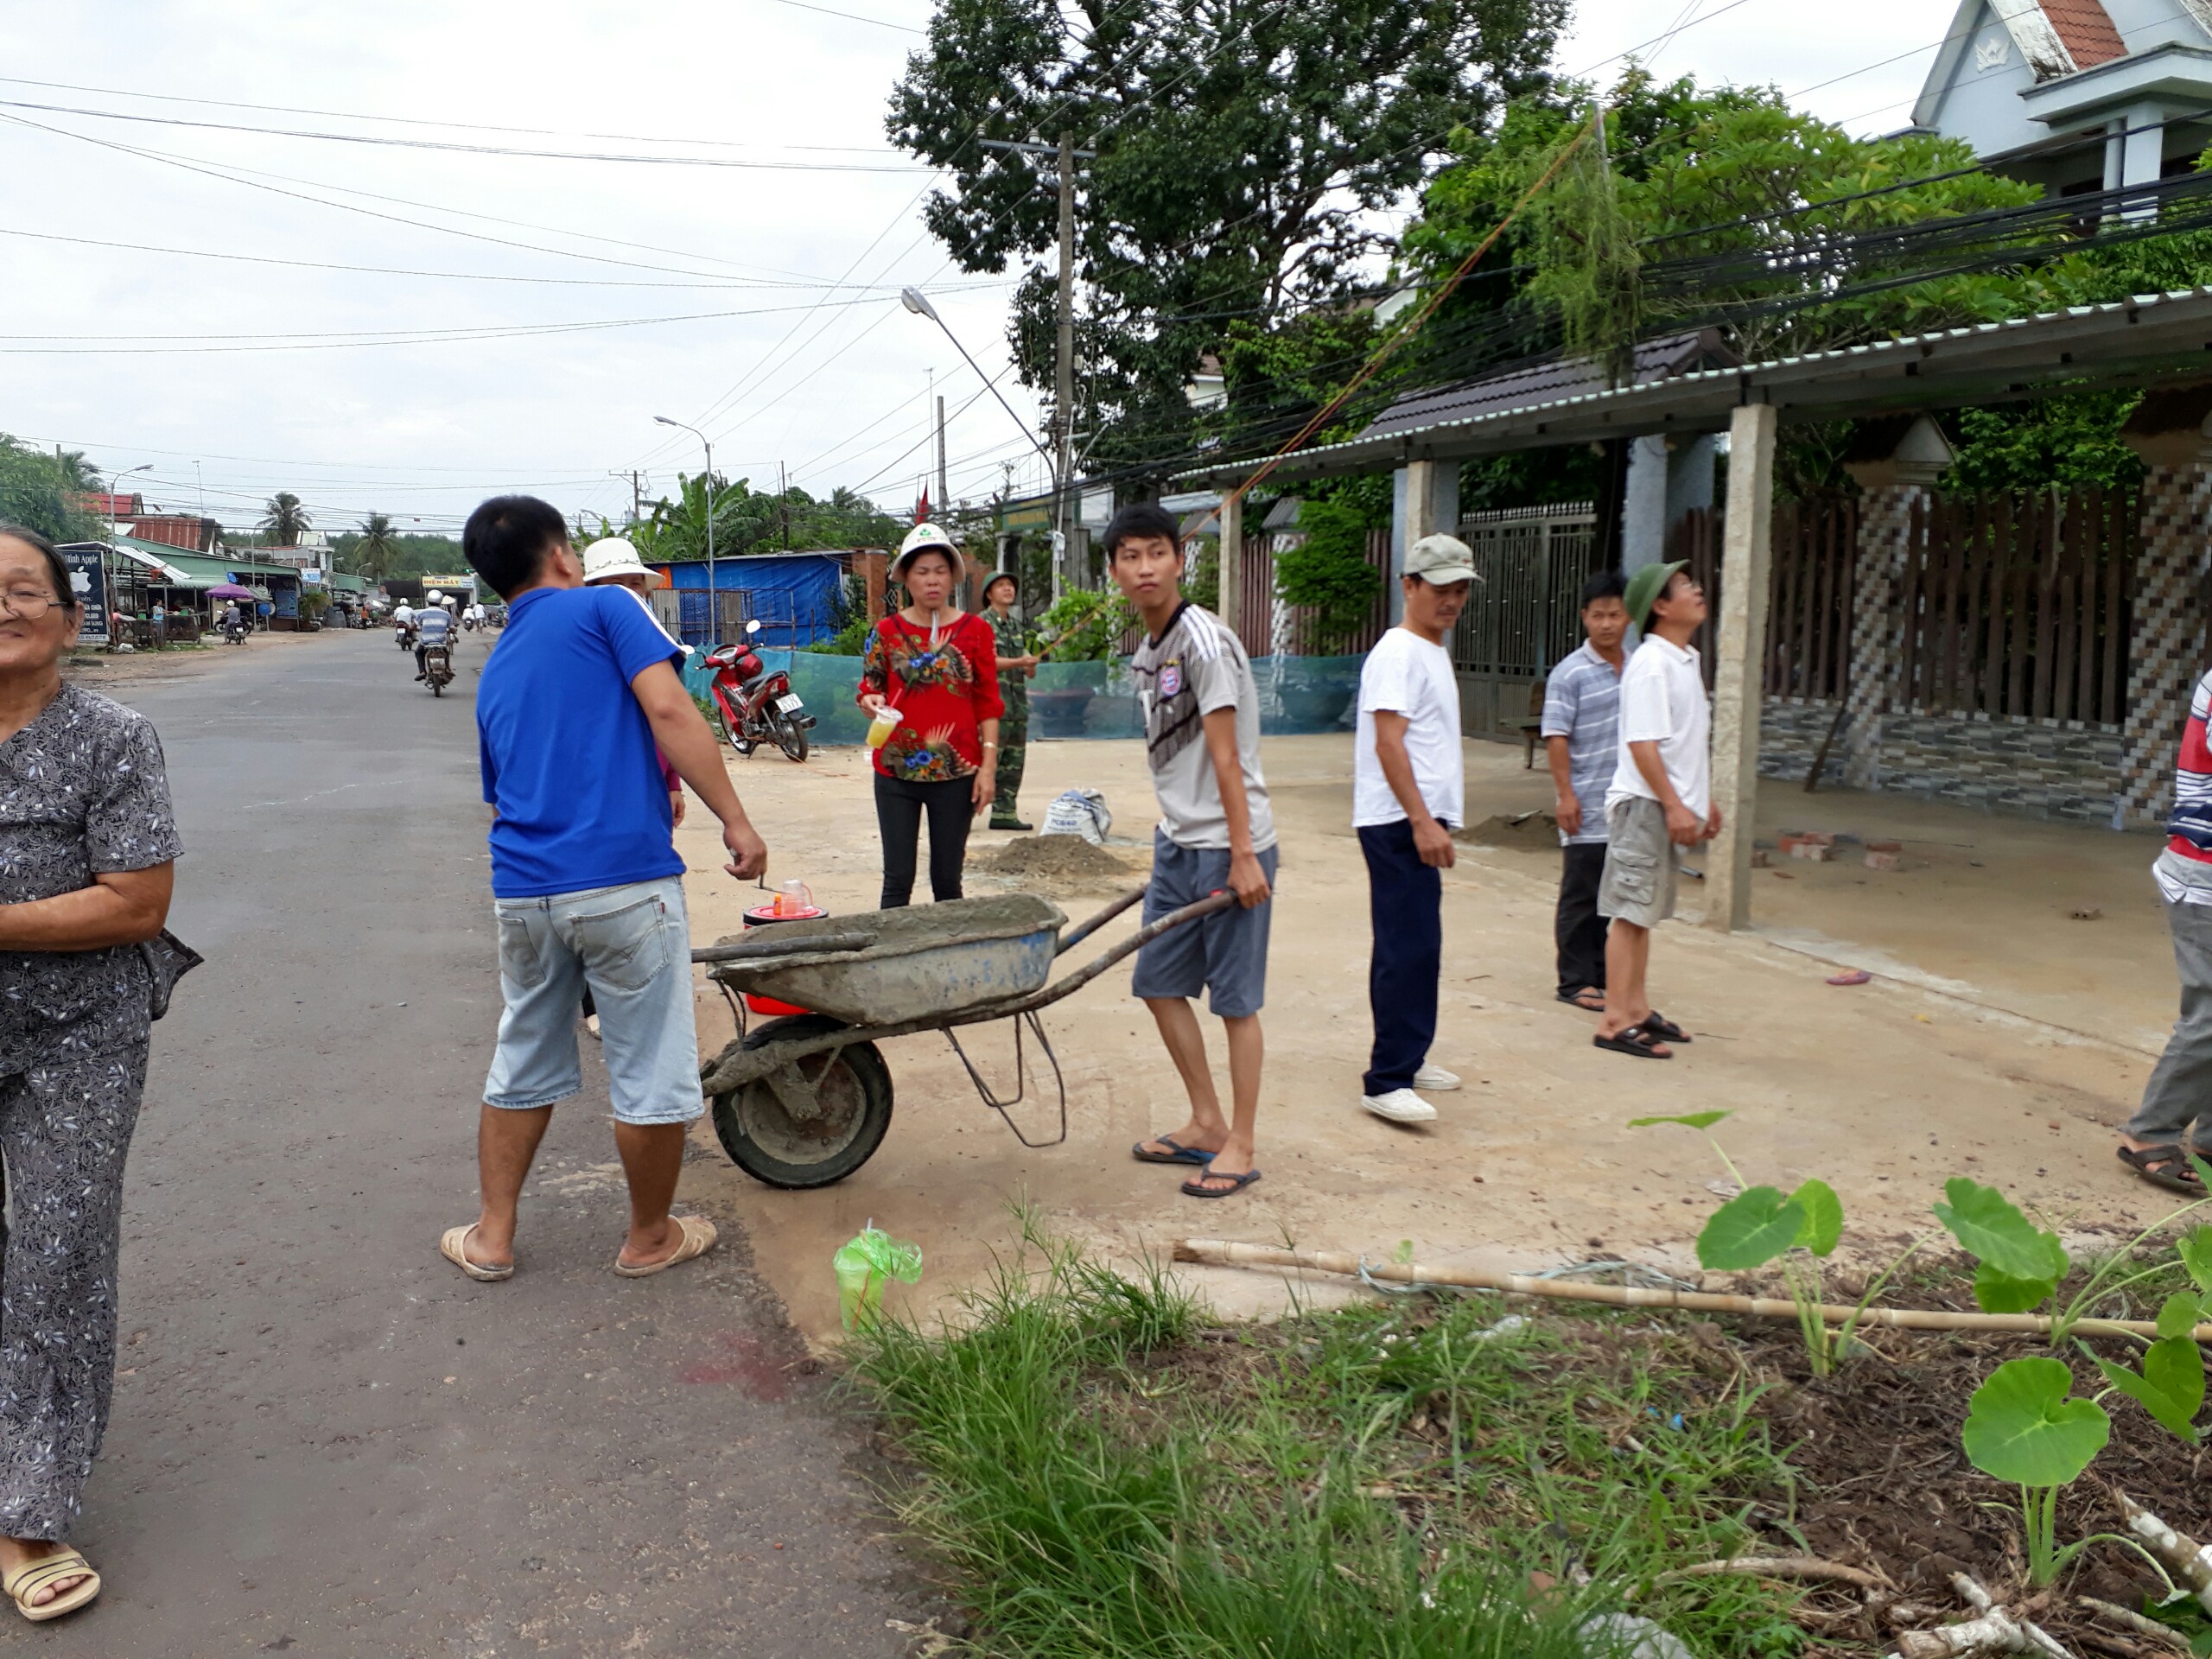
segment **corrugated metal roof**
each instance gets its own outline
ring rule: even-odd
[[[1591,359],[1577,358],[1555,359],[1418,392],[1396,401],[1359,435],[1362,440],[1423,429],[1443,422],[1542,405],[1571,397],[1605,389],[1605,378]],[[1634,383],[1646,384],[1699,369],[1735,366],[1741,361],[1715,327],[1643,341],[1636,347]]]
[[[2212,287],[2199,287],[1726,368],[1699,370],[1647,384],[1560,396],[1541,403],[1440,419],[1426,426],[1320,446],[1285,457],[1273,475],[1284,480],[1379,470],[1416,457],[1462,457],[1655,433],[1719,430],[1741,403],[1770,402],[1799,420],[1859,417],[1909,409],[2020,398],[2057,389],[2145,385],[2183,376],[2212,378]],[[1239,482],[1267,457],[1216,462],[1175,475],[1179,480]]]

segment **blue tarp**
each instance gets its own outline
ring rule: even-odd
[[[1141,716],[1126,658],[1114,661],[1042,664],[1031,686],[1030,740],[1133,738],[1141,735]],[[1264,734],[1289,735],[1350,729],[1363,655],[1319,658],[1284,656],[1254,658],[1251,664],[1259,691]],[[793,686],[821,722],[810,735],[817,745],[852,744],[862,741],[868,722],[854,703],[861,668],[861,658],[801,652],[769,658],[770,667],[791,666]]]
[[[839,626],[836,597],[842,574],[842,556],[824,551],[719,558],[710,565],[704,560],[674,563],[664,566],[679,596],[680,636],[684,643],[706,646],[721,644],[713,594],[744,592],[747,596],[750,615],[763,624],[755,642],[763,645],[804,645],[831,636]]]

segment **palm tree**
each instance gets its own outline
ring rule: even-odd
[[[259,528],[274,538],[272,545],[289,548],[297,546],[302,535],[311,528],[312,519],[296,494],[280,491],[268,501]]]
[[[359,538],[353,548],[353,562],[357,574],[378,581],[389,574],[389,567],[398,549],[391,518],[384,513],[370,513],[362,524]]]

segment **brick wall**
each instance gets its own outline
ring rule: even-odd
[[[2079,723],[1964,715],[1890,714],[1853,716],[1853,727],[1866,723],[1859,743],[1850,746],[1866,772],[1851,779],[1853,785],[2026,816],[2107,825],[2120,790],[2126,741],[2118,730]],[[1834,716],[1834,702],[1769,697],[1763,705],[1760,765],[1761,776],[1802,781]],[[1837,782],[1847,738],[1838,738],[1823,779]]]

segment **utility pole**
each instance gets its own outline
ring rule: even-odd
[[[785,464],[779,461],[779,505],[781,530],[781,539],[784,550],[790,550],[789,505],[788,499],[789,489]]]
[[[936,447],[938,491],[936,514],[941,520],[949,511],[948,465],[947,461],[945,399],[939,394],[936,398]]]
[[[1055,564],[1055,598],[1064,578],[1060,574],[1072,550],[1072,517],[1070,500],[1071,441],[1074,416],[1074,330],[1072,315],[1075,153],[1072,132],[1064,129],[1058,138],[1058,266],[1057,292],[1057,338],[1055,395],[1055,521],[1058,546]]]

